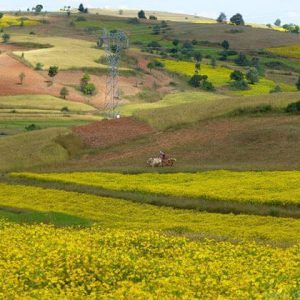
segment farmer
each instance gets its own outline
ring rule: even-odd
[[[165,152],[164,152],[161,150],[160,149],[160,153],[159,157],[161,158],[162,162],[166,160],[167,157],[166,156]]]

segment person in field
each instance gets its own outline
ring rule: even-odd
[[[167,158],[166,153],[161,150],[160,149],[160,154],[159,156],[161,159],[163,163]]]

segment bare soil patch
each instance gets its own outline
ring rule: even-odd
[[[153,129],[147,125],[138,121],[136,121],[130,118],[120,118],[122,119],[106,120],[100,121],[95,123],[84,126],[80,126],[73,129],[73,131],[81,137],[85,144],[86,144],[93,148],[106,147],[119,144],[125,141],[136,139],[149,134],[153,132]]]

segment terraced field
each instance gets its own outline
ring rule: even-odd
[[[25,17],[25,18],[9,15],[4,15],[0,20],[0,28],[5,28],[13,26],[21,26],[19,25],[23,24],[23,26],[32,26],[40,24],[41,23],[37,20]]]

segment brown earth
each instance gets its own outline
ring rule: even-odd
[[[94,131],[100,142],[89,142],[94,145],[99,148],[77,161],[71,161],[66,165],[58,168],[64,170],[73,170],[110,169],[122,170],[131,168],[144,169],[147,158],[158,155],[160,149],[164,150],[168,155],[179,159],[174,170],[214,169],[259,170],[300,170],[300,116],[273,115],[262,117],[248,117],[207,121],[185,128],[170,132],[151,132],[151,128],[141,129],[141,125],[129,119],[119,120],[126,123],[118,123],[118,120],[112,122],[108,121],[98,123],[101,133],[97,134],[96,126]],[[134,130],[130,131],[128,124],[134,122]],[[82,137],[87,133],[81,132]],[[136,129],[142,134],[137,134]],[[92,134],[92,139],[97,137]]]
[[[80,136],[84,143],[89,146],[93,148],[106,147],[119,144],[125,141],[128,141],[139,138],[143,136],[148,135],[153,132],[153,129],[147,125],[138,121],[136,121],[130,118],[120,118],[122,119],[105,120],[91,124],[77,127],[73,128],[73,132]]]

